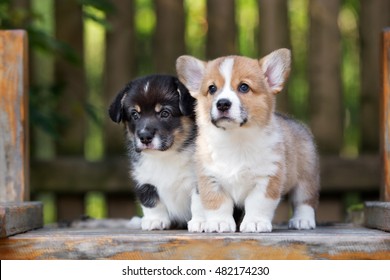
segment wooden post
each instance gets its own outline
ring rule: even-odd
[[[0,202],[21,202],[29,199],[29,191],[28,184],[29,180],[28,167],[29,162],[28,139],[28,94],[27,81],[27,37],[24,31],[1,31],[0,34],[0,132]]]
[[[365,224],[369,227],[390,231],[390,28],[385,28],[382,34],[382,51],[381,56],[382,88],[380,121],[381,133],[381,154],[383,166],[383,177],[381,189],[381,202],[366,202],[365,207]]]
[[[309,82],[310,124],[320,151],[329,154],[338,154],[341,150],[343,138],[343,117],[342,94],[341,71],[341,40],[340,31],[338,25],[338,16],[341,4],[341,0],[330,0],[326,1],[318,0],[311,0],[309,3],[310,21],[309,42],[309,52],[308,57],[309,65]]]
[[[220,56],[228,55],[232,55],[237,53],[236,39],[236,35],[235,10],[235,4],[234,0],[214,0],[212,1],[207,1],[207,12],[208,30],[207,35],[206,58],[209,59],[214,59]]]
[[[156,0],[155,5],[157,18],[157,22],[155,36],[154,53],[155,67],[156,71],[162,73],[175,74],[175,61],[177,57],[185,53],[185,25],[184,4],[183,0]]]
[[[29,198],[29,160],[28,137],[28,85],[27,70],[28,66],[27,43],[27,35],[25,31],[13,30],[15,31],[0,31],[0,238],[29,230],[34,228],[41,227],[43,222],[42,215],[42,203],[26,202]]]
[[[135,49],[134,12],[134,0],[129,0],[125,1],[121,0],[114,0],[112,3],[114,7],[114,11],[108,14],[107,19],[112,27],[106,31],[106,50],[104,96],[104,106],[107,112],[109,104],[113,101],[117,94],[135,75],[135,57],[134,53]],[[104,116],[105,121],[104,132],[105,153],[107,156],[120,155],[124,155],[125,153],[123,130],[122,126],[112,122],[106,113]]]
[[[390,202],[390,28],[388,28],[383,31],[382,38],[382,90],[381,115],[381,145],[382,149],[381,151],[384,171],[383,178],[382,190],[381,195],[383,201]]]
[[[381,99],[380,95],[381,85],[380,74],[381,68],[381,63],[380,59],[381,45],[380,34],[383,28],[390,25],[390,1],[386,0],[382,0],[370,1],[360,0],[359,32],[360,42],[360,71],[361,81],[360,100],[360,129],[360,151],[364,153],[378,153],[380,149],[380,142],[379,138],[380,132],[380,123],[378,111],[381,105]]]
[[[288,5],[287,1],[283,0],[276,0],[272,1],[264,0],[259,0],[259,14],[260,18],[259,33],[259,48],[260,58],[279,48],[287,48],[291,49],[290,35],[289,28]],[[288,106],[289,102],[288,98],[287,89],[285,88],[282,93],[277,95],[277,103],[276,101],[277,110],[283,112],[288,112]]]

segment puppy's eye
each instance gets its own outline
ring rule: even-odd
[[[208,88],[208,92],[212,95],[217,91],[217,87],[214,85],[210,85]]]
[[[238,88],[238,91],[242,93],[246,93],[248,92],[250,88],[249,87],[246,83],[241,83]]]
[[[160,113],[160,117],[163,118],[168,118],[170,116],[170,112],[167,110],[162,110]]]
[[[135,110],[131,111],[131,116],[133,120],[138,120],[140,118],[140,114],[136,111]]]

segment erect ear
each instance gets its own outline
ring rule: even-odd
[[[123,111],[123,101],[127,95],[131,87],[131,83],[130,83],[118,93],[115,99],[112,103],[109,108],[109,115],[112,121],[116,122],[117,123],[121,122],[124,116]]]
[[[196,101],[190,94],[187,88],[176,78],[175,77],[175,82],[178,94],[179,94],[179,106],[181,113],[185,116],[193,116],[195,115],[194,110],[195,103]]]
[[[191,56],[184,55],[179,57],[176,61],[176,69],[179,79],[188,89],[191,95],[196,98],[199,93],[205,70],[206,62],[202,61]]]
[[[288,77],[290,71],[291,63],[291,54],[290,50],[286,49],[279,49],[262,58],[259,62],[261,68],[266,78],[268,84],[272,92],[275,94],[279,93],[283,88],[283,86]]]

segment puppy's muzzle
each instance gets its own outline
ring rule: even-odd
[[[147,145],[151,143],[152,142],[155,135],[155,131],[153,130],[147,129],[143,129],[137,132],[138,139],[139,138],[141,143]]]
[[[217,109],[221,112],[225,112],[229,110],[230,109],[232,104],[231,101],[225,98],[221,98],[223,99],[218,100],[216,104]]]

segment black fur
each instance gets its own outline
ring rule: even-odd
[[[136,194],[138,198],[142,205],[146,207],[151,208],[155,207],[159,200],[159,196],[156,187],[150,184],[142,184],[144,185],[137,186],[135,189]]]
[[[109,115],[112,121],[118,123],[122,121],[129,121],[130,119],[127,112],[125,110],[124,105],[129,102],[127,96],[137,96],[137,101],[141,104],[154,104],[158,103],[158,99],[162,95],[154,93],[155,90],[168,92],[171,91],[171,99],[178,99],[179,113],[184,116],[188,116],[195,118],[194,106],[196,101],[190,94],[188,90],[176,77],[167,75],[151,75],[149,76],[141,77],[127,84],[119,93],[109,108]],[[149,81],[151,91],[146,94],[138,94],[143,91],[143,86]],[[153,84],[158,85],[157,87],[153,87]]]

